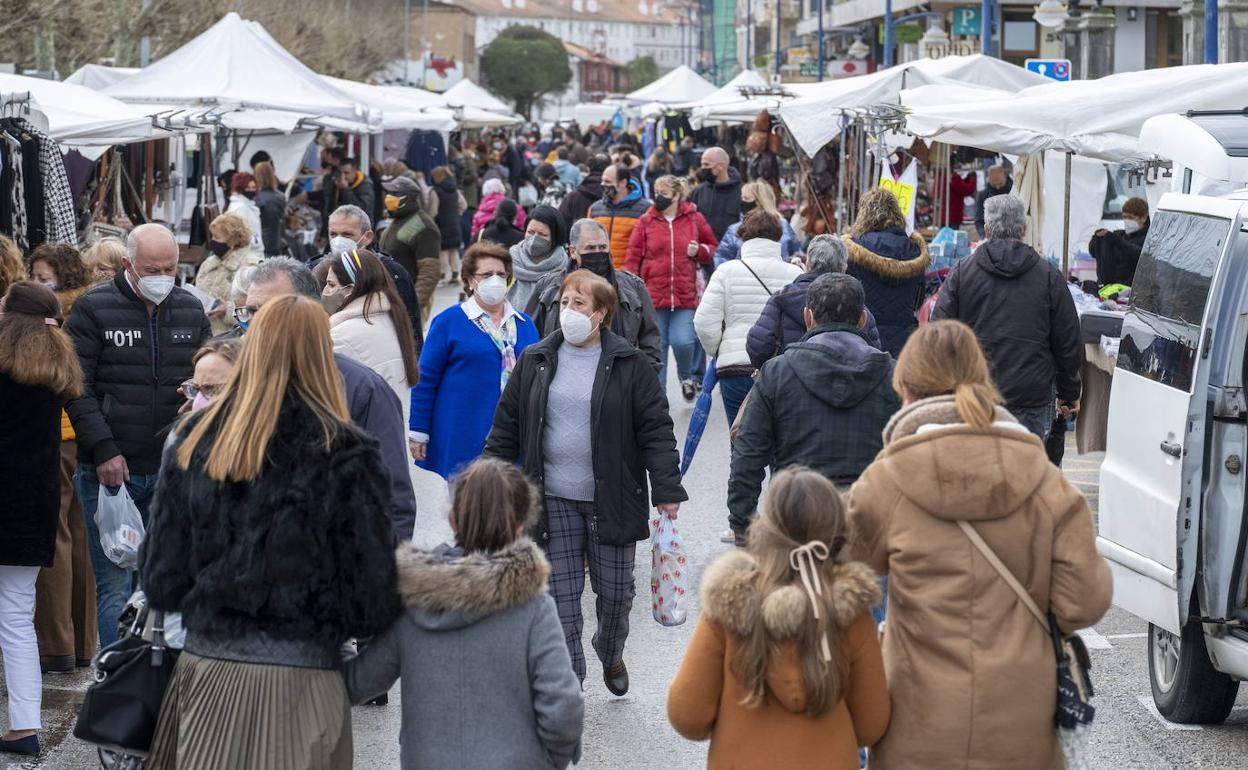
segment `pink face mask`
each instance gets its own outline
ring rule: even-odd
[[[192,402],[191,409],[192,412],[197,412],[208,406],[211,401],[201,390],[196,395]]]

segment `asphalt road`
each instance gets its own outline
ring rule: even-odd
[[[1248,766],[1242,755],[1248,743],[1248,687],[1241,692],[1236,709],[1224,725],[1200,728],[1172,726],[1159,718],[1151,706],[1146,654],[1145,623],[1115,608],[1087,636],[1091,650],[1098,713],[1092,736],[1092,767],[1107,770],[1131,768],[1223,768]],[[615,698],[607,692],[592,658],[586,683],[587,717],[580,768],[596,770],[689,769],[704,766],[706,745],[691,743],[674,734],[665,717],[665,694],[693,627],[693,615],[683,627],[663,628],[651,618],[648,593],[649,549],[638,547],[638,597],[631,616],[631,632],[626,653],[632,688],[627,697]],[[725,418],[718,400],[686,482],[691,501],[682,506],[679,521],[696,581],[707,564],[729,547],[718,540],[726,525],[725,506],[729,454]],[[44,680],[45,755],[27,765],[0,754],[0,768],[95,768],[95,750],[68,735],[89,677],[45,675]],[[397,768],[401,694],[396,686],[386,707],[355,707],[353,714],[356,766],[376,769]],[[448,537],[445,488],[437,477],[414,470],[420,508],[416,539],[420,545],[434,545]],[[1096,471],[1100,457],[1075,457],[1072,446],[1065,465],[1066,474],[1095,500]],[[682,446],[691,408],[669,387],[678,441]],[[587,637],[594,622],[592,594],[587,588],[585,602]],[[439,305],[454,301],[453,292],[442,290]]]

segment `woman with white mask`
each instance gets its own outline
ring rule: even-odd
[[[449,479],[480,455],[501,393],[506,385],[522,351],[539,339],[535,324],[507,301],[507,292],[514,279],[511,257],[506,249],[496,244],[481,242],[470,247],[462,257],[461,280],[467,299],[435,316],[430,326],[419,359],[419,383],[412,389],[409,428],[410,451],[418,466]]]
[[[620,697],[630,689],[623,655],[633,597],[636,542],[648,537],[652,506],[672,520],[687,497],[680,480],[678,452],[667,404],[650,358],[609,329],[618,305],[616,291],[605,279],[587,270],[573,270],[563,281],[560,296],[560,328],[523,354],[503,392],[483,454],[520,464],[524,473],[544,490],[543,513],[532,534],[551,562],[550,584],[574,668],[583,683],[587,666],[582,644],[581,596],[584,588],[586,561],[596,597],[597,630],[592,640],[608,691]]]

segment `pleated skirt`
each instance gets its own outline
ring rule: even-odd
[[[156,770],[350,770],[353,757],[350,706],[340,671],[247,663],[199,657],[182,651],[164,697],[147,769]]]

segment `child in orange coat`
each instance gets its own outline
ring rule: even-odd
[[[789,770],[856,770],[859,766],[858,747],[873,745],[884,734],[891,712],[878,635],[869,608],[880,601],[879,581],[867,565],[838,559],[846,538],[844,507],[836,488],[820,474],[805,468],[790,468],[774,476],[761,514],[748,533],[748,548],[724,555],[707,570],[702,584],[702,614],[668,695],[668,718],[677,732],[691,740],[711,739],[707,768],[785,768]]]

